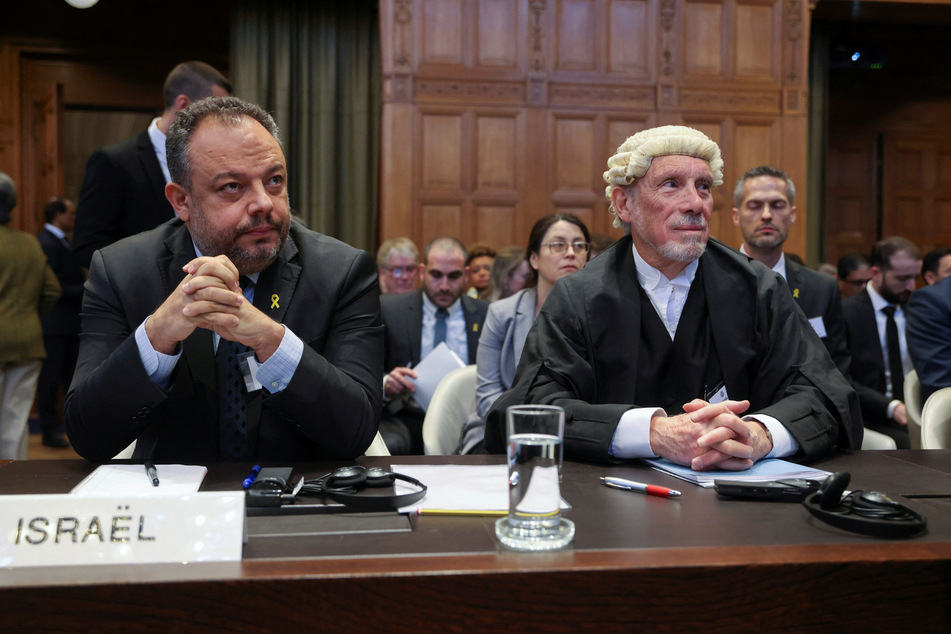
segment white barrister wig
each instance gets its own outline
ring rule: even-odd
[[[714,187],[721,185],[723,181],[722,176],[723,162],[718,145],[701,132],[693,128],[682,126],[662,126],[641,131],[627,139],[607,162],[608,169],[604,172],[603,177],[607,185],[605,193],[610,202],[614,187],[627,187],[646,174],[654,158],[659,156],[678,155],[690,156],[707,161],[712,171]],[[620,228],[623,224],[617,216],[612,202],[609,209],[614,217],[614,226]]]

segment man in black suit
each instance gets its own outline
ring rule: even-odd
[[[381,423],[381,434],[392,454],[423,454],[422,433],[423,411],[411,397],[415,389],[413,381],[418,376],[412,368],[424,358],[442,341],[467,364],[475,363],[479,338],[488,307],[486,302],[467,296],[468,270],[465,264],[467,252],[463,244],[455,238],[442,237],[431,240],[424,252],[424,262],[419,266],[424,288],[416,292],[381,295],[381,307],[385,329],[384,390],[389,414]]]
[[[733,223],[741,229],[743,240],[740,251],[765,265],[784,278],[793,297],[826,347],[840,372],[848,378],[850,362],[841,307],[841,297],[835,280],[803,266],[786,257],[782,248],[796,219],[795,186],[787,174],[781,170],[768,166],[760,166],[747,171],[737,182],[734,193]]]
[[[76,261],[67,237],[75,222],[75,207],[71,200],[55,197],[45,205],[44,212],[46,223],[38,238],[49,265],[59,281],[62,291],[60,298],[51,310],[42,318],[43,340],[47,355],[43,362],[37,385],[37,405],[42,433],[43,446],[66,449],[69,445],[61,429],[62,425],[58,409],[60,388],[67,390],[70,385],[78,354],[80,325],[80,314],[85,277],[82,269]]]
[[[192,61],[179,64],[169,73],[164,86],[164,110],[161,116],[153,120],[148,129],[137,136],[96,151],[89,158],[78,203],[73,241],[75,255],[81,266],[88,268],[94,252],[118,240],[156,227],[174,217],[173,209],[165,197],[165,185],[170,180],[165,153],[166,132],[179,111],[193,101],[210,96],[230,95],[231,85],[222,74],[204,62]]]
[[[92,461],[107,461],[135,439],[135,457],[172,462],[200,462],[250,459],[282,462],[327,459],[349,460],[363,453],[376,435],[381,408],[382,328],[374,260],[366,253],[307,229],[289,217],[286,162],[273,119],[263,109],[234,98],[213,98],[196,102],[182,111],[169,131],[168,152],[171,177],[165,192],[179,218],[96,252],[84,294],[80,357],[66,403],[66,428],[76,452]]]
[[[922,268],[921,252],[916,245],[901,237],[889,237],[875,244],[870,255],[872,277],[864,291],[843,301],[843,311],[847,332],[847,342],[852,358],[851,375],[862,406],[862,414],[866,426],[894,438],[899,448],[910,448],[903,392],[904,375],[913,369],[905,336],[906,315],[904,309],[916,286],[916,279]]]
[[[562,405],[566,413],[564,456],[604,462],[656,456],[696,469],[747,469],[763,457],[819,458],[839,447],[860,448],[863,432],[857,399],[781,280],[763,266],[708,237],[714,187],[722,183],[723,162],[718,146],[701,132],[682,126],[664,126],[635,133],[620,146],[603,174],[616,223],[628,234],[578,272],[558,280],[538,315],[524,347],[513,387],[498,399],[488,414],[485,442],[487,451],[505,450],[505,408],[518,402]]]

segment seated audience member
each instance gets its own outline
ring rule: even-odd
[[[947,277],[951,276],[951,247],[940,247],[930,250],[924,257],[922,261],[922,275],[926,284],[931,285]]]
[[[493,248],[486,244],[478,243],[469,248],[466,264],[469,271],[469,287],[466,293],[471,297],[485,300],[491,292],[491,272],[496,252]]]
[[[513,386],[494,403],[487,420],[485,448],[496,453],[505,447],[504,412],[515,403],[542,403],[562,406],[566,409],[565,457],[605,462],[656,455],[695,469],[747,469],[763,457],[819,458],[841,447],[860,448],[863,429],[857,399],[778,275],[708,236],[714,187],[722,183],[723,164],[718,146],[701,132],[682,126],[666,126],[638,132],[621,145],[604,175],[612,212],[628,234],[574,275],[563,278],[552,290],[527,338]]]
[[[615,238],[605,233],[596,232],[591,234],[591,243],[589,259],[591,259],[597,256],[615,242]]]
[[[56,304],[62,290],[36,237],[9,226],[18,200],[15,182],[6,174],[0,171],[0,460],[25,460],[28,456],[28,421],[45,352],[40,318]]]
[[[526,337],[537,315],[557,280],[583,268],[587,261],[590,247],[588,230],[576,216],[569,214],[553,214],[537,220],[530,234],[528,248],[528,258],[532,271],[526,288],[509,297],[492,303],[489,307],[478,350],[477,413],[467,424],[460,453],[470,453],[481,446],[484,434],[484,420],[491,406],[500,395],[511,386]]]
[[[926,401],[929,396],[939,389],[951,386],[951,275],[941,280],[914,292],[908,302],[908,310],[906,332],[909,352],[921,384],[921,402]]]
[[[872,274],[869,269],[870,265],[868,257],[861,253],[854,252],[844,255],[839,259],[837,268],[839,289],[843,298],[851,297],[863,291]]]
[[[530,275],[530,268],[523,248],[516,246],[511,246],[499,250],[496,255],[491,274],[491,283],[487,301],[494,301],[508,297],[523,289]]]
[[[806,267],[791,254],[782,251],[790,230],[796,220],[795,185],[786,172],[770,166],[759,166],[749,170],[740,177],[734,189],[733,223],[740,227],[743,238],[740,251],[770,268],[784,279],[793,297],[826,347],[839,370],[848,378],[850,363],[841,306],[841,298],[835,281]]]
[[[69,388],[78,355],[80,324],[80,314],[85,276],[72,251],[67,235],[72,229],[75,218],[75,207],[70,199],[54,198],[44,206],[45,225],[38,238],[49,263],[62,288],[62,294],[58,302],[42,320],[44,344],[47,356],[43,363],[38,382],[36,398],[44,447],[66,448],[70,446],[62,430],[62,422],[59,408],[61,387],[64,393]]]
[[[66,428],[76,452],[92,461],[106,461],[135,440],[135,457],[172,462],[200,462],[235,460],[298,461],[324,459],[350,460],[366,451],[377,431],[381,407],[379,373],[382,366],[382,336],[377,279],[371,256],[334,239],[308,230],[290,217],[285,156],[274,121],[263,109],[235,98],[208,98],[182,109],[168,133],[168,161],[172,179],[165,192],[178,218],[96,252],[84,293],[80,357],[66,402]]]
[[[827,276],[836,280],[837,276],[837,271],[836,266],[832,264],[827,262],[822,262],[817,265],[815,270],[819,273]]]
[[[919,248],[906,239],[896,236],[881,240],[873,246],[870,257],[872,277],[864,291],[844,300],[842,304],[847,334],[847,344],[852,357],[851,374],[861,405],[865,426],[894,438],[899,449],[911,448],[907,427],[907,414],[903,392],[904,376],[913,369],[906,342],[906,317],[904,309],[916,286],[916,279],[920,272],[922,264]]]
[[[396,294],[414,292],[418,286],[419,272],[418,250],[416,246],[410,239],[403,237],[386,240],[379,248],[377,254],[377,264],[381,294]]]
[[[411,379],[419,378],[413,368],[443,341],[466,365],[474,362],[488,304],[481,300],[471,298],[463,292],[467,288],[466,249],[462,243],[452,237],[440,237],[431,241],[424,251],[424,261],[420,268],[423,283],[421,291],[397,295],[385,295],[380,298],[385,333],[384,342],[384,394],[388,402],[379,430],[391,454],[423,454],[422,429],[424,411],[412,397],[415,387]]]

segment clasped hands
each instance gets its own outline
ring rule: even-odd
[[[198,257],[183,267],[186,277],[146,322],[146,332],[154,349],[165,354],[174,354],[180,342],[187,338],[197,327],[214,331],[222,338],[244,344],[253,349],[258,360],[263,363],[276,351],[283,337],[283,327],[256,308],[243,296],[240,286],[238,269],[225,255],[214,257]]]
[[[650,445],[655,454],[678,464],[687,465],[698,471],[713,469],[732,470],[746,470],[773,448],[763,423],[753,420],[745,421],[738,417],[749,408],[749,401],[737,401],[727,400],[713,405],[700,399],[695,399],[684,406],[685,413],[673,417],[655,416],[650,421]]]

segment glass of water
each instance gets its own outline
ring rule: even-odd
[[[509,515],[496,521],[496,535],[505,547],[522,551],[542,551],[562,548],[571,542],[575,531],[574,523],[561,516],[560,476],[562,463],[565,416],[562,407],[544,405],[520,405],[508,407],[506,420],[509,485]]]

